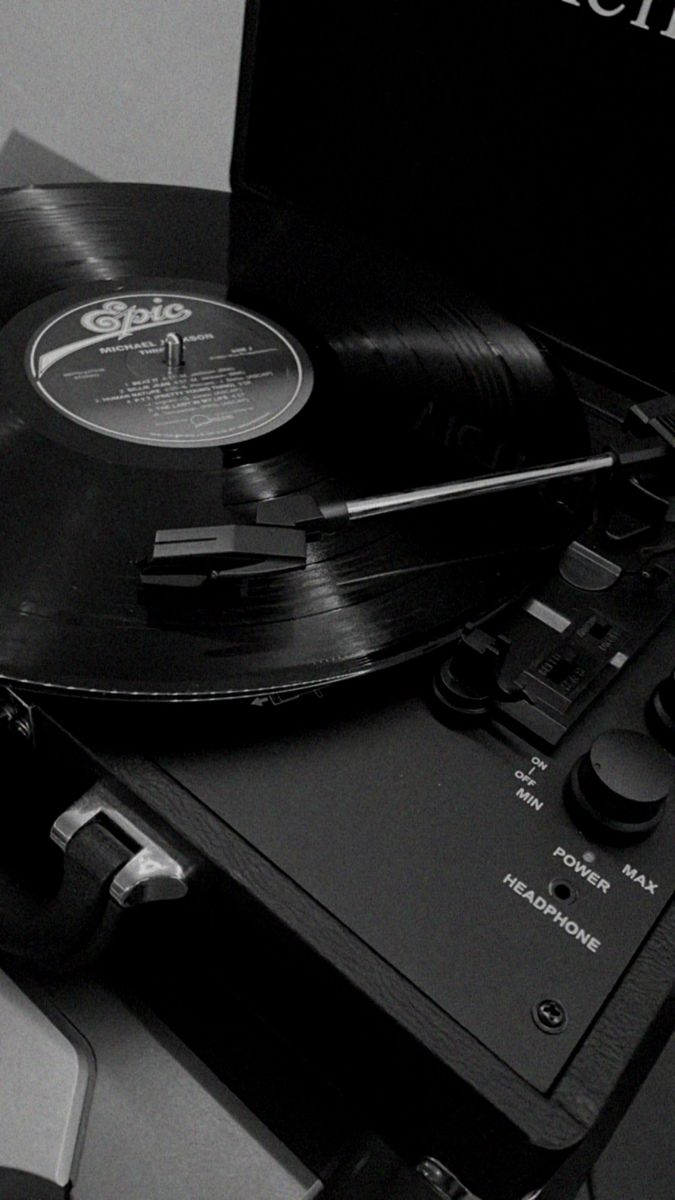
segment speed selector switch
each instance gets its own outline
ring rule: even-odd
[[[575,765],[568,781],[567,794],[568,805],[575,819],[590,827],[594,833],[622,840],[644,836],[658,824],[675,783],[675,769],[669,755],[646,735],[630,730],[613,730],[602,734],[593,743],[590,749]]]

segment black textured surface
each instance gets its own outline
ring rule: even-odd
[[[272,0],[256,0],[259,22],[245,50],[247,112],[239,123],[234,181],[336,212],[398,245],[403,239],[436,266],[440,261],[509,312],[672,389],[674,379],[670,345],[671,284],[675,261],[671,187],[664,184],[663,161],[673,114],[672,79],[675,39],[663,36],[673,12],[669,2],[588,5],[560,0],[472,0],[471,4],[342,0],[297,0],[280,6]],[[636,28],[637,13],[650,9],[646,24]]]
[[[648,1077],[591,1174],[590,1187],[584,1187],[577,1200],[672,1200],[675,1172],[675,1038],[672,1038]]]

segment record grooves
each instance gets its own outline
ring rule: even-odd
[[[279,206],[181,189],[116,184],[13,191],[0,196],[0,214],[6,235],[0,258],[0,416],[3,556],[0,571],[0,676],[69,694],[167,699],[232,697],[308,688],[389,665],[444,643],[463,625],[518,597],[571,532],[578,503],[576,489],[480,501],[363,522],[310,542],[307,566],[284,575],[210,580],[198,588],[147,593],[138,568],[157,530],[251,522],[259,500],[304,493],[318,500],[347,499],[584,454],[585,434],[576,399],[527,335],[439,281]],[[171,362],[166,335],[182,359]]]

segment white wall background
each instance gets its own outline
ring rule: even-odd
[[[0,0],[0,186],[67,181],[92,175],[114,181],[141,181],[221,188],[228,187],[244,0]]]

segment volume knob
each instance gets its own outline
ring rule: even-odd
[[[675,671],[659,683],[649,701],[647,711],[647,719],[655,734],[668,748],[675,749]]]
[[[652,830],[661,818],[675,781],[673,764],[668,754],[646,735],[630,730],[613,730],[602,734],[593,743],[589,751],[576,764],[569,779],[567,799],[573,816],[591,827],[593,832],[608,834],[622,840],[642,836]]]

